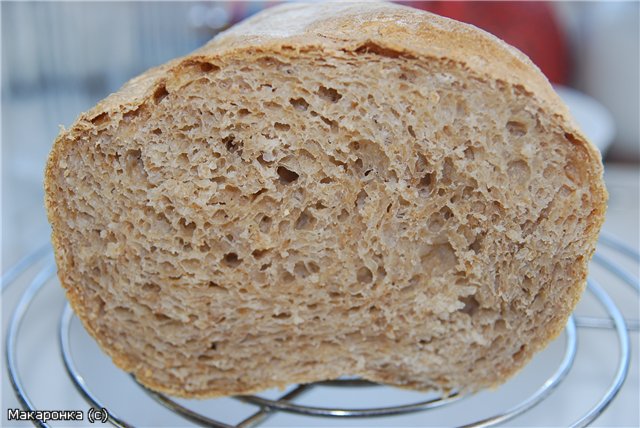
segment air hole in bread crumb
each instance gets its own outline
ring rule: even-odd
[[[154,317],[156,321],[163,322],[171,321],[173,319],[168,316],[164,314],[160,313],[154,313]]]
[[[245,117],[252,113],[248,109],[244,108],[241,108],[243,109],[238,110],[238,116],[241,117]]]
[[[329,156],[329,160],[332,164],[336,166],[341,167],[345,170],[347,169],[347,164],[335,158],[334,156],[330,155]]]
[[[320,181],[321,184],[328,184],[333,182],[334,180],[332,178],[328,177],[323,177]]]
[[[363,166],[363,162],[361,158],[357,158],[355,162],[354,163],[356,170],[362,170]]]
[[[565,164],[564,168],[564,172],[566,176],[571,182],[575,183],[579,183],[582,179],[582,175],[575,163],[571,161],[569,161]]]
[[[217,350],[218,344],[217,346],[217,342],[211,342],[210,346],[210,350],[215,350],[213,351]]]
[[[312,262],[307,262],[307,267],[311,273],[317,273],[321,270],[320,269],[319,265],[314,262],[310,261]]]
[[[330,130],[333,132],[337,132],[338,130],[338,124],[336,121],[332,120],[329,119],[324,116],[321,115],[320,118],[325,124],[329,126]]]
[[[296,230],[309,230],[313,229],[317,221],[315,217],[305,210],[300,215],[296,221],[295,226],[294,226]]]
[[[475,151],[473,147],[467,147],[464,151],[464,155],[465,159],[471,160],[475,159]]]
[[[279,131],[286,131],[290,130],[291,126],[290,125],[278,122],[277,121],[274,125],[274,128]]]
[[[454,163],[452,159],[448,157],[446,157],[443,164],[442,171],[442,176],[441,180],[445,183],[451,183],[453,179],[455,171],[455,168]]]
[[[90,120],[93,124],[97,126],[106,123],[109,119],[110,118],[108,113],[104,112],[96,116]]]
[[[235,141],[235,136],[232,134],[225,137],[221,140],[222,143],[229,152],[233,153],[237,151],[239,146]]]
[[[301,111],[305,111],[308,109],[309,105],[305,99],[303,98],[297,98],[293,99],[293,98],[289,100],[290,103],[296,110]]]
[[[141,150],[138,149],[134,150],[128,150],[125,155],[125,160],[126,164],[125,169],[127,174],[136,178],[141,179],[146,178],[147,174],[143,163],[142,158]]]
[[[287,220],[282,220],[278,225],[278,230],[280,233],[284,233],[288,230],[290,226],[290,222]]]
[[[355,201],[355,206],[359,209],[363,207],[365,203],[368,196],[368,194],[363,188],[358,194]]]
[[[256,62],[262,67],[264,68],[273,67],[279,67],[284,65],[282,62],[275,58],[270,56],[264,56],[259,58],[258,58]]]
[[[292,195],[292,199],[297,202],[301,203],[304,199],[304,192],[305,194],[304,188],[300,187],[299,187],[295,189]]]
[[[332,88],[328,88],[324,86],[320,86],[317,92],[318,96],[325,101],[335,103],[340,100],[342,96],[336,89]]]
[[[519,361],[525,356],[526,350],[526,345],[522,345],[517,352],[514,353],[512,358],[513,358],[514,361]]]
[[[573,134],[567,133],[564,134],[565,139],[574,145],[577,145],[582,146],[583,143],[576,137]]]
[[[283,166],[279,166],[277,169],[277,173],[279,177],[280,182],[283,184],[289,184],[295,181],[299,178],[299,175],[295,172]]]
[[[439,210],[439,214],[441,215],[444,220],[448,220],[454,216],[454,215],[452,211],[448,206],[445,206]]]
[[[264,257],[270,250],[271,249],[265,249],[259,250],[261,249],[257,249],[252,252],[252,256],[256,259],[260,259]]]
[[[440,275],[455,268],[457,261],[455,251],[449,242],[447,242],[422,249],[420,256],[420,259],[423,266],[422,272],[428,276]]]
[[[186,124],[178,128],[178,130],[184,132],[188,132],[194,129],[196,129],[200,126],[197,124],[193,124],[193,123],[191,124]]]
[[[217,66],[207,62],[203,62],[201,63],[200,64],[200,69],[203,73],[207,73],[220,70],[220,67]]]
[[[414,138],[416,138],[416,135],[414,130],[412,126],[408,126],[407,131],[408,129],[409,134]]]
[[[361,54],[365,54],[372,53],[380,56],[392,58],[405,57],[411,58],[411,55],[407,54],[391,49],[381,46],[373,42],[369,41],[356,48],[354,53]]]
[[[479,234],[479,235],[475,237],[474,241],[469,245],[468,249],[472,251],[477,254],[479,254],[485,235],[483,234]]]
[[[530,168],[528,164],[523,160],[517,160],[509,162],[507,168],[507,172],[511,180],[517,183],[523,184],[529,181],[530,175]]]
[[[263,216],[260,221],[259,224],[259,228],[261,232],[266,233],[270,230],[272,224],[272,220],[271,217],[267,216]]]
[[[179,218],[181,219],[177,222],[181,228],[182,232],[190,236],[192,235],[196,228],[196,224],[193,222],[189,222],[184,218]]]
[[[159,104],[165,97],[169,95],[169,93],[167,90],[165,85],[160,85],[155,91],[153,95],[154,103]]]
[[[295,280],[295,276],[289,272],[285,270],[286,271],[282,271],[281,275],[281,279],[283,283],[289,283]]]
[[[177,158],[177,164],[182,167],[183,167],[187,166],[190,162],[187,154],[185,153],[181,153]]]
[[[160,287],[158,284],[152,283],[146,283],[142,285],[142,288],[145,293],[154,294],[160,292]]]
[[[420,180],[417,187],[422,193],[427,192],[431,190],[431,187],[434,182],[434,174],[430,173],[429,173],[425,175],[420,179]]]
[[[471,296],[460,297],[458,300],[464,304],[464,307],[461,309],[459,311],[473,317],[479,307],[479,303],[476,299],[474,295],[469,295]]]
[[[294,267],[294,273],[297,277],[304,278],[309,277],[310,273],[305,265],[303,261],[297,261]]]
[[[287,319],[291,317],[291,313],[285,312],[282,313],[274,314],[273,313],[272,318],[279,319]]]
[[[137,108],[132,110],[130,110],[123,114],[123,119],[127,122],[131,121],[132,120],[139,115],[140,112],[142,108],[140,107]]]
[[[346,209],[342,209],[340,213],[338,214],[337,219],[338,221],[343,222],[349,218],[349,213]]]
[[[283,108],[279,103],[271,101],[267,101],[262,103],[263,109],[261,110],[280,110]]]
[[[221,286],[217,283],[213,281],[209,281],[207,284],[208,288],[213,290],[218,291],[227,292],[227,289]]]
[[[155,128],[155,129],[151,131],[154,135],[161,135],[162,133],[162,132],[160,128]]]
[[[266,193],[268,189],[264,188],[261,188],[261,189],[251,194],[251,200],[253,201],[259,196],[264,193]]]
[[[371,270],[364,266],[358,269],[357,274],[357,280],[362,283],[371,283],[373,279],[373,275],[371,271]]]
[[[264,155],[265,154],[261,154],[256,158],[259,163],[264,167],[270,166],[273,162],[274,161],[269,161],[265,160]]]
[[[235,268],[235,267],[239,266],[242,262],[242,260],[238,258],[238,254],[231,252],[233,253],[228,253],[224,255],[223,260],[223,264],[229,267]]]
[[[359,312],[362,307],[362,305],[356,305],[348,308],[348,312]]]
[[[508,121],[506,125],[506,128],[511,135],[515,137],[520,137],[526,135],[528,131],[527,127],[524,123],[516,121]]]

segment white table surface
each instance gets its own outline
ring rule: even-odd
[[[51,281],[35,301],[25,321],[19,343],[19,366],[26,385],[36,406],[43,409],[77,409],[86,411],[88,407],[75,390],[64,371],[57,346],[57,325],[64,298],[56,281]],[[560,359],[564,345],[562,336],[514,379],[496,391],[483,393],[443,410],[394,417],[343,420],[315,419],[283,414],[274,415],[264,426],[447,426],[467,422],[511,406],[533,391],[553,369]],[[595,403],[614,375],[617,352],[614,332],[579,329],[577,360],[567,379],[549,399],[525,415],[507,423],[511,426],[565,426]],[[138,425],[149,426],[183,426],[187,423],[154,404],[129,377],[113,366],[75,321],[72,325],[72,344],[78,366],[98,396],[107,403],[110,410]],[[13,174],[3,174],[3,272],[21,256],[47,239],[48,227],[44,218],[40,190],[32,178]],[[634,166],[606,165],[606,181],[611,196],[604,231],[614,235],[635,248],[639,248],[639,168]],[[325,387],[313,391],[303,398],[304,403],[346,406],[396,404],[423,399],[424,394],[379,387],[345,391]],[[595,426],[639,426],[639,338],[637,330],[631,334],[632,354],[630,372],[622,391],[612,404],[596,422]],[[254,408],[229,399],[185,402],[190,406],[229,423],[236,423]],[[638,295],[603,274],[604,285],[628,318],[638,318]],[[21,292],[28,283],[26,278],[14,284],[2,297],[3,346],[8,319]],[[19,407],[6,377],[6,366],[3,359],[2,375],[2,426],[25,425],[7,421],[7,408]],[[593,313],[593,300],[588,297],[579,306],[578,313]],[[86,419],[84,423],[70,422],[53,426],[88,426]],[[638,265],[626,264],[626,268],[638,275]],[[25,158],[29,161],[38,162],[42,160]]]

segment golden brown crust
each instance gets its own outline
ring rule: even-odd
[[[83,139],[95,137],[103,121],[119,121],[126,112],[143,108],[151,102],[156,92],[166,86],[180,85],[180,77],[193,62],[214,63],[230,57],[252,57],[261,52],[279,53],[318,50],[330,56],[335,52],[372,52],[382,56],[404,56],[427,62],[431,60],[448,61],[467,70],[470,78],[491,82],[495,85],[504,85],[533,97],[550,122],[563,130],[570,141],[585,154],[584,164],[594,204],[590,217],[586,247],[593,249],[604,217],[607,195],[602,180],[602,166],[599,152],[581,133],[571,119],[566,108],[539,70],[523,55],[494,37],[473,27],[423,12],[396,5],[369,4],[298,4],[275,7],[257,15],[216,38],[200,49],[191,54],[150,70],[130,81],[121,89],[78,118],[71,128],[60,133],[51,151],[45,173],[45,201],[49,220],[53,228],[52,241],[56,254],[60,281],[65,288],[71,305],[90,332],[121,368],[134,372],[142,383],[156,390],[188,397],[204,397],[225,394],[244,394],[256,392],[274,384],[246,386],[238,385],[225,391],[190,391],[157,383],[149,373],[141,370],[125,349],[120,349],[93,330],[83,297],[69,281],[69,272],[75,268],[67,255],[68,245],[58,233],[62,221],[57,208],[59,196],[52,188],[60,162],[69,146]],[[592,254],[584,254],[584,265],[576,267],[575,278],[578,285],[573,288],[558,319],[550,324],[541,347],[561,333],[568,314],[573,310],[583,290],[586,277],[586,262]],[[501,368],[500,378],[505,379],[519,369],[538,349],[531,349],[520,365]],[[397,383],[391,376],[382,373],[367,375],[373,381]],[[288,382],[301,383],[316,380],[313,376],[292,376]],[[421,387],[405,382],[402,386]],[[340,375],[329,370],[327,376]]]

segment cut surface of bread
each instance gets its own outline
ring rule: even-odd
[[[573,124],[566,109],[541,73],[519,52],[474,27],[401,6],[370,4],[291,4],[270,9],[231,29],[194,53],[144,73],[85,113],[56,139],[46,169],[46,201],[60,280],[77,315],[115,363],[152,389],[190,398],[252,393],[274,387],[354,375],[377,382],[417,389],[472,390],[501,384],[559,334],[584,289],[587,268],[604,215],[606,199],[600,155]]]

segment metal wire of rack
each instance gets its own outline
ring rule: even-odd
[[[598,281],[590,276],[587,281],[587,289],[597,300],[607,313],[608,317],[571,316],[565,329],[565,347],[563,357],[553,373],[529,396],[519,403],[490,417],[468,422],[464,427],[486,427],[502,424],[526,412],[546,399],[563,382],[573,365],[577,351],[577,328],[615,330],[618,342],[619,354],[615,374],[597,402],[571,423],[571,427],[584,427],[596,420],[609,405],[619,392],[628,374],[630,358],[630,344],[629,331],[637,331],[639,327],[638,319],[625,319],[617,306]],[[385,416],[427,411],[464,400],[467,396],[454,392],[448,395],[400,405],[364,408],[337,408],[296,404],[294,400],[319,385],[343,386],[365,388],[376,384],[356,379],[339,379],[331,381],[300,385],[275,400],[256,396],[238,396],[232,398],[257,407],[257,411],[235,425],[230,425],[190,409],[167,396],[150,390],[140,385],[146,393],[158,403],[188,421],[203,426],[230,428],[245,428],[258,426],[276,412],[287,412],[316,417],[345,418]],[[21,335],[21,324],[33,300],[55,274],[56,268],[51,256],[51,248],[47,243],[22,259],[2,276],[1,287],[3,293],[29,269],[39,264],[43,265],[21,295],[11,317],[6,337],[6,363],[10,381],[19,403],[24,410],[38,410],[23,382],[17,358],[17,345]],[[63,307],[58,328],[58,339],[60,354],[69,377],[79,393],[92,407],[104,408],[105,404],[95,394],[76,365],[70,343],[70,326],[74,315],[68,303]],[[615,260],[598,249],[592,261],[600,266],[640,294],[640,280]],[[599,241],[600,247],[607,247],[618,255],[629,258],[636,263],[640,263],[640,254],[611,235],[602,234]],[[117,427],[129,427],[133,425],[109,411],[108,422]],[[41,427],[49,427],[46,422],[37,419],[34,424]]]

